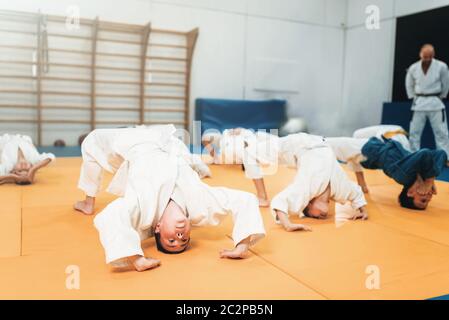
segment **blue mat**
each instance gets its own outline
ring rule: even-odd
[[[71,146],[67,147],[38,147],[39,152],[51,153],[53,154],[57,157],[80,157],[81,155],[81,148],[78,146]]]
[[[261,130],[280,129],[287,120],[286,105],[286,100],[263,100],[259,101],[241,100],[209,99],[197,99],[195,110],[195,121],[201,121],[201,135],[207,130],[213,129],[222,132],[226,129],[237,128],[239,127],[256,130]]]
[[[445,295],[445,296],[438,297],[430,299],[428,300],[434,300],[436,301],[438,300],[447,301],[445,300],[449,301],[449,295]]]

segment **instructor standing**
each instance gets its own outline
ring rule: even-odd
[[[449,73],[448,66],[443,62],[435,59],[435,50],[432,45],[426,44],[421,49],[420,56],[421,60],[413,64],[408,70],[406,78],[406,88],[408,97],[413,100],[412,110],[413,116],[410,126],[410,140],[412,151],[415,152],[419,150],[421,145],[421,138],[427,119],[430,121],[435,137],[437,148],[445,151],[449,155],[449,137],[446,110],[442,99],[446,98],[449,92]]]

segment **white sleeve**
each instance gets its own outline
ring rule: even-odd
[[[263,177],[263,172],[257,160],[257,153],[253,150],[253,146],[251,145],[244,149],[243,162],[245,170],[245,174],[246,178],[251,179],[262,179]]]
[[[307,206],[311,198],[310,191],[310,179],[304,171],[304,170],[297,173],[294,181],[282,191],[273,198],[271,202],[271,212],[273,217],[278,224],[279,220],[275,211],[277,210],[289,215],[289,211],[295,213],[302,217],[304,216],[303,211]]]
[[[253,194],[241,191],[224,188],[221,189],[226,192],[228,201],[228,207],[231,211],[234,224],[232,233],[232,237],[235,245],[239,244],[243,240],[250,237],[250,245],[252,246],[259,240],[264,237],[266,233],[264,227],[263,220],[260,211],[257,197]]]
[[[201,179],[202,178],[209,177],[211,176],[211,172],[208,166],[204,163],[202,159],[199,155],[193,154],[189,151],[188,147],[180,140],[177,138],[172,138],[175,140],[173,140],[181,156],[195,172],[197,172]]]
[[[350,202],[353,209],[357,210],[364,206],[368,205],[364,195],[364,194],[360,186],[348,178],[348,177],[339,164],[336,168],[337,171],[333,179],[331,188],[336,188],[333,190],[334,196],[334,200],[342,204],[346,202]]]
[[[53,162],[55,159],[55,155],[51,153],[42,153],[39,155],[40,161],[42,161],[48,159],[49,159]]]
[[[0,163],[0,176],[5,176],[9,174],[9,172],[7,172],[7,169],[5,165]]]
[[[413,67],[412,67],[407,71],[406,80],[406,89],[408,98],[411,99],[415,98],[416,95],[415,90],[415,81],[413,77],[412,72]]]
[[[103,211],[98,214],[94,220],[94,224],[99,233],[101,243],[105,251],[106,263],[115,265],[119,265],[123,259],[132,256],[138,255],[145,256],[141,247],[141,239],[139,233],[133,225],[132,216],[135,210],[138,210],[137,200],[133,201],[129,201],[129,197],[127,198],[121,197],[109,204]]]
[[[447,65],[444,65],[444,66],[441,71],[442,90],[442,97],[443,99],[447,97],[449,93],[449,70]]]
[[[30,138],[26,136],[23,137],[26,144],[23,146],[27,146],[25,150],[23,150],[26,157],[28,161],[32,163],[34,165],[38,163],[47,159],[50,159],[52,162],[55,158],[54,154],[48,153],[44,153],[40,154],[35,146],[32,142],[31,138]]]
[[[350,201],[353,208],[354,209],[359,209],[367,205],[367,201],[366,200],[363,192],[360,186],[355,183],[352,181],[350,181],[351,185],[351,191],[348,198],[348,201]]]
[[[363,172],[363,168],[361,164],[360,163],[360,157],[355,157],[357,158],[352,158],[347,161],[348,168],[353,172]]]
[[[217,226],[227,215],[231,215],[233,220],[233,225],[232,238],[235,245],[239,244],[244,239],[250,238],[250,245],[252,246],[266,234],[264,227],[263,220],[260,211],[257,197],[253,194],[247,192],[221,187],[211,187],[201,182],[197,183],[190,179],[186,179],[187,184],[181,187],[187,207],[193,225],[198,227],[203,226]]]

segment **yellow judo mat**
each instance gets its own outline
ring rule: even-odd
[[[248,259],[235,261],[219,259],[220,249],[233,247],[229,236],[232,230],[232,221],[228,217],[220,227],[195,228],[192,234],[192,245],[188,251],[180,255],[165,255],[157,251],[152,238],[144,243],[146,255],[162,260],[161,268],[142,273],[126,270],[115,270],[105,264],[103,251],[93,224],[93,217],[87,217],[74,211],[72,207],[75,201],[83,198],[83,193],[76,188],[81,158],[60,158],[54,164],[38,173],[36,184],[30,186],[0,185],[0,299],[273,299],[425,299],[449,294],[449,183],[438,183],[439,193],[426,212],[417,212],[401,209],[396,202],[401,188],[379,171],[366,172],[370,193],[368,197],[370,221],[348,222],[341,226],[335,224],[333,218],[323,221],[303,219],[302,223],[312,225],[313,232],[287,233],[274,223],[268,209],[262,209],[268,236],[252,249]],[[213,177],[204,181],[210,185],[223,186],[254,192],[252,182],[245,178],[240,166],[211,166]],[[266,178],[267,189],[271,198],[291,181],[294,171],[282,167],[278,174]],[[97,213],[115,198],[104,191],[97,200]],[[79,289],[66,286],[72,269],[79,270]],[[374,267],[379,286],[370,286]]]

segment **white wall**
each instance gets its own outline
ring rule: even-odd
[[[82,17],[91,18],[98,16],[104,20],[143,24],[151,20],[153,27],[188,31],[199,26],[200,35],[195,54],[192,78],[192,112],[194,98],[205,97],[239,99],[282,98],[289,99],[289,114],[306,116],[312,131],[330,135],[338,130],[338,124],[328,122],[327,110],[337,115],[341,110],[342,92],[343,58],[344,30],[342,26],[346,19],[346,0],[130,0],[125,1],[117,0],[20,0],[12,1],[0,0],[0,9],[36,12],[40,9],[44,13],[64,15],[69,5],[79,5]],[[260,84],[264,79],[254,72],[254,61],[272,61],[272,68],[287,63],[293,66],[288,76],[296,85],[280,77],[277,89],[282,91],[283,87],[297,88],[288,92],[274,92],[256,91],[254,87],[256,81]],[[61,136],[70,144],[75,144],[78,134],[65,131]],[[1,125],[0,131],[23,131],[23,128]],[[51,135],[44,135],[44,144],[51,144],[55,137]],[[33,132],[29,125],[27,131]]]
[[[383,102],[392,101],[392,90],[394,66],[394,55],[396,27],[396,17],[402,16],[432,9],[443,6],[449,5],[449,0],[349,0],[348,5],[345,53],[344,74],[344,84],[342,114],[342,134],[346,135],[351,133],[355,129],[365,126],[379,124],[381,119],[382,106]],[[365,7],[374,4],[380,8],[381,18],[381,30],[368,30],[365,26]]]

